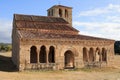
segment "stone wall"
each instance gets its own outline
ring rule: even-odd
[[[84,41],[85,44],[81,43],[77,44],[76,45],[74,41],[72,42],[71,40],[70,42],[66,40],[67,41],[58,42],[60,41],[51,40],[49,41],[43,40],[43,42],[38,41],[38,43],[36,40],[32,41],[32,40],[27,41],[23,39],[21,39],[20,50],[20,56],[19,54],[20,59],[20,63],[19,67],[21,71],[22,70],[25,69],[26,65],[27,64],[31,64],[30,61],[30,49],[32,46],[36,46],[37,50],[37,55],[39,56],[41,46],[43,46],[43,44],[46,48],[47,57],[48,55],[50,46],[53,46],[55,49],[55,64],[57,64],[57,69],[64,69],[65,67],[65,56],[64,56],[66,51],[70,50],[74,55],[74,64],[75,68],[80,68],[85,66],[84,62],[83,61],[83,48],[86,47],[89,51],[91,47],[92,48],[95,50],[97,48],[99,48],[101,51],[103,47],[104,48],[107,50],[107,66],[110,66],[114,56],[114,42],[107,42],[109,43],[102,41],[100,42],[99,40],[99,43],[93,44],[97,41],[90,41],[91,43],[88,42],[88,41]],[[48,60],[48,56],[46,59],[47,59],[46,65],[49,64],[50,64]],[[39,58],[38,56],[38,60],[36,64],[42,64],[39,62]],[[89,44],[86,44],[87,43]]]
[[[20,54],[20,47],[19,49],[20,43],[18,42],[20,42],[18,34],[16,31],[15,27],[13,27],[12,36],[12,60],[15,65],[19,68],[19,63],[20,65],[19,61],[20,57],[19,52]]]

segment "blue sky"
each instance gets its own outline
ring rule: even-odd
[[[73,7],[73,27],[79,30],[81,34],[93,36],[95,36],[112,39],[116,40],[120,40],[120,0],[11,0],[1,0],[0,3],[0,42],[6,42],[10,43],[11,41],[11,35],[12,27],[13,15],[14,13],[23,14],[40,15],[46,16],[47,15],[47,11],[46,10],[54,5],[60,4],[63,5]]]

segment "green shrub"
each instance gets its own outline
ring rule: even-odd
[[[12,46],[9,44],[0,44],[0,51],[11,51],[12,50]]]

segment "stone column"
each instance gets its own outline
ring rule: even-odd
[[[100,57],[99,58],[101,59],[99,59],[101,63],[102,59],[102,53],[100,49],[99,55]]]
[[[40,47],[37,47],[37,63],[41,63],[39,61],[40,56],[39,58],[40,51]]]
[[[65,11],[66,10],[62,9],[62,16],[65,20]]]
[[[95,58],[96,56],[95,55],[96,53],[94,49],[93,51],[93,60],[95,63]]]
[[[46,47],[46,61],[47,65],[49,62],[48,58],[49,54],[49,47]]]
[[[100,53],[98,50],[95,52],[95,61],[99,62],[100,56],[99,52]]]
[[[87,54],[87,60],[89,63],[89,52],[88,48],[86,52]]]

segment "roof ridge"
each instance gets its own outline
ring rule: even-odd
[[[68,23],[66,20],[60,17],[56,17],[48,16],[44,16],[32,15],[18,14],[14,14],[14,18],[15,20],[19,20],[23,21],[21,20],[26,21],[33,21],[46,22],[55,22],[64,23]]]
[[[48,18],[46,17],[53,18],[59,18],[64,19],[61,17],[49,16],[36,15],[26,14],[16,14],[16,13],[13,15],[17,16],[15,15],[20,16],[28,16],[41,17],[45,17]]]

